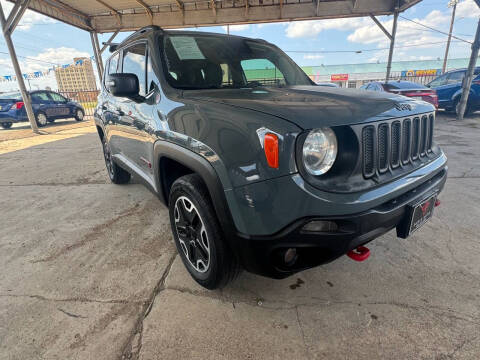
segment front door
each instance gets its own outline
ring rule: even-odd
[[[147,176],[150,181],[153,177],[152,155],[153,149],[152,137],[150,131],[152,128],[152,106],[145,102],[138,102],[125,98],[116,98],[116,104],[118,115],[118,128],[121,133],[122,141],[121,147],[123,155],[129,163],[128,165],[136,167],[140,174]],[[146,87],[147,59],[146,55],[147,51],[147,44],[144,40],[123,49],[122,53],[121,68],[121,73],[127,73],[134,74],[138,77],[139,83],[139,95],[145,97],[147,93]]]
[[[73,114],[71,114],[71,110],[69,106],[68,105],[68,99],[57,93],[53,92],[49,92],[49,95],[54,105],[50,110],[50,113],[53,113],[52,117],[57,118],[62,118],[73,117]],[[47,116],[49,116],[48,113]]]

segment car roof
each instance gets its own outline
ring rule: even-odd
[[[424,85],[409,81],[403,80],[398,80],[396,81],[382,82],[380,84],[385,87],[389,87],[393,89],[400,89],[398,90],[405,89],[421,89],[426,88]]]

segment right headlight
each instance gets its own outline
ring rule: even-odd
[[[311,130],[304,141],[302,153],[303,161],[305,167],[308,172],[313,175],[321,175],[330,170],[334,163],[337,155],[338,150],[337,139],[335,134],[332,129],[326,127],[317,129]]]

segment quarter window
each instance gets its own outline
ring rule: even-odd
[[[138,95],[145,96],[146,94],[146,86],[145,88],[146,80],[146,43],[139,43],[125,49],[123,53],[123,63],[122,72],[134,74],[138,77],[140,90]]]
[[[33,94],[32,95],[32,99],[38,101],[48,101],[51,99],[48,96],[48,94],[44,92],[38,92]]]

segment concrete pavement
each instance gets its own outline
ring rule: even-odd
[[[280,281],[244,273],[231,285],[220,291],[207,291],[194,283],[177,256],[170,230],[167,211],[153,195],[135,181],[125,186],[112,185],[108,182],[97,134],[91,133],[35,145],[28,138],[19,150],[11,149],[0,155],[0,264],[0,359],[381,359],[476,359],[480,351],[480,221],[480,171],[477,163],[480,153],[480,117],[459,123],[452,117],[441,115],[437,119],[436,141],[441,144],[449,157],[449,180],[433,219],[421,230],[407,240],[397,239],[392,232],[371,243],[372,256],[364,263],[356,263],[345,257],[335,262]]]

